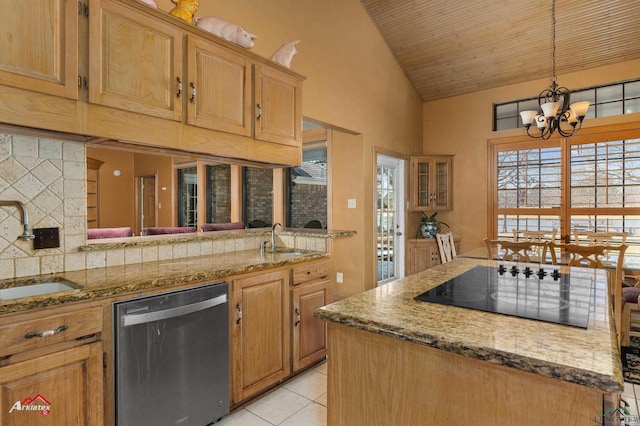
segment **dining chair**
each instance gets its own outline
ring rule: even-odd
[[[513,237],[514,241],[523,241],[555,241],[558,230],[554,229],[550,231],[538,230],[536,231],[532,230],[528,230],[512,229]]]
[[[626,244],[626,241],[628,234],[627,232],[590,232],[574,231],[574,239],[576,244],[584,244],[588,245],[601,244]]]
[[[436,238],[439,250],[441,263],[446,263],[452,261],[457,255],[456,251],[452,232],[448,232],[443,234],[437,233]]]
[[[556,265],[563,264],[570,266],[593,268],[606,269],[608,273],[609,292],[613,299],[614,319],[618,336],[618,343],[621,344],[626,333],[624,329],[629,326],[630,319],[626,318],[623,319],[623,309],[626,301],[623,297],[623,283],[624,273],[623,266],[625,250],[629,247],[624,244],[616,245],[604,244],[584,245],[576,244],[556,243],[552,242],[547,245],[551,255],[552,263]]]
[[[483,238],[487,249],[487,259],[499,259],[507,261],[536,262],[542,262],[546,258],[547,246],[547,241],[515,241]]]

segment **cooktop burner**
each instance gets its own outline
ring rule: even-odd
[[[546,271],[542,268],[535,270],[526,265],[521,269],[515,265],[507,267],[501,264],[497,267],[478,266],[416,297],[415,300],[467,308],[568,325],[587,329],[593,283],[590,277],[572,277],[568,274],[562,274],[556,269]]]

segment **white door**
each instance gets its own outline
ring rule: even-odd
[[[377,154],[377,181],[375,214],[377,241],[376,251],[377,255],[377,285],[382,285],[400,278],[404,277],[404,248],[405,244],[404,213],[402,206],[404,206],[404,160],[384,155]]]

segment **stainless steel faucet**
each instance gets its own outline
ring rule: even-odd
[[[280,223],[276,223],[272,226],[271,239],[271,249],[274,253],[276,251],[275,234],[276,227],[280,227],[280,229],[282,229],[282,225]]]
[[[29,232],[29,224],[28,213],[26,210],[24,205],[20,201],[14,200],[0,200],[0,207],[4,207],[11,206],[18,208],[20,210],[23,227],[23,233],[17,237],[24,240],[34,239],[36,237]]]

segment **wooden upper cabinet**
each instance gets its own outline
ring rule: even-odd
[[[178,28],[125,5],[110,1],[93,2],[90,11],[90,41],[89,45],[90,69],[89,102],[130,111],[178,121],[182,121],[182,96],[186,91],[182,62],[183,54],[182,31]],[[179,93],[181,81],[183,89]]]
[[[276,69],[266,67],[261,64],[254,64],[255,138],[260,140],[296,146],[301,146],[302,136],[302,81]]]
[[[450,210],[452,207],[452,156],[415,156],[411,158],[411,175],[410,188],[411,210],[420,211],[429,211]]]
[[[26,1],[0,0],[0,84],[26,89],[37,92],[73,99],[78,99],[78,5],[75,1],[55,0],[32,0]]]
[[[235,53],[194,36],[188,36],[187,60],[188,64],[188,86],[184,89],[187,100],[187,123],[193,125],[245,136],[251,136],[252,132],[251,103],[251,64],[249,60]]]

